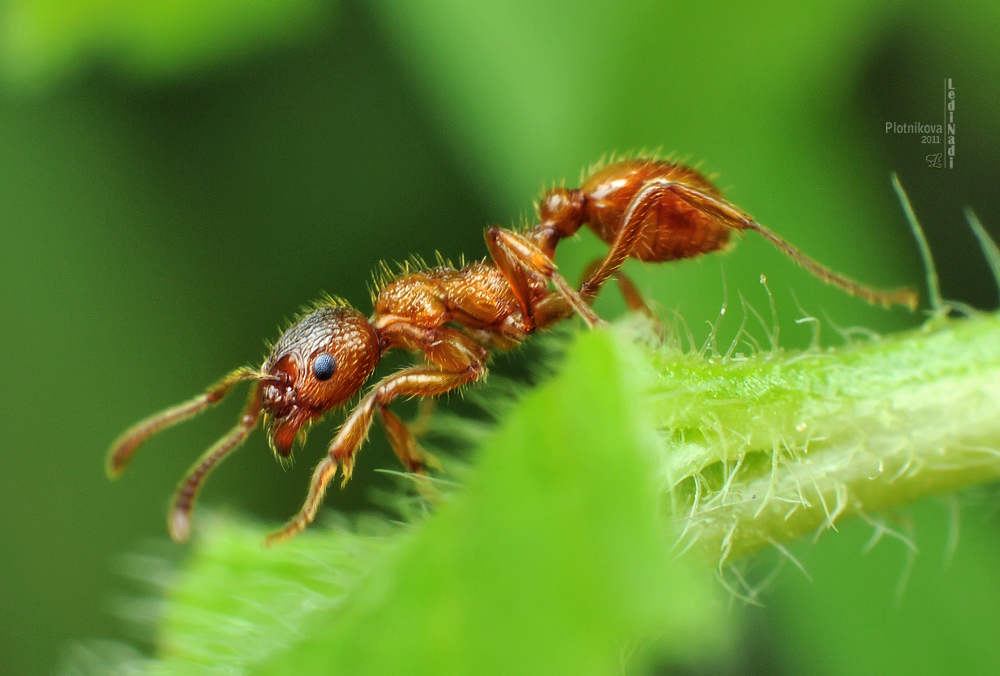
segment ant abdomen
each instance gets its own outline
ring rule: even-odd
[[[626,212],[639,192],[654,180],[684,185],[713,197],[721,197],[721,193],[706,177],[690,167],[660,160],[637,159],[612,163],[590,174],[581,187],[584,221],[597,236],[608,244],[612,244],[626,220]],[[719,250],[728,243],[732,228],[720,222],[715,216],[692,204],[679,195],[666,191],[650,208],[640,227],[638,239],[630,252],[630,257],[649,262],[663,262],[688,258]]]

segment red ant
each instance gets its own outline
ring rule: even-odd
[[[619,270],[628,257],[658,262],[689,258],[723,249],[734,231],[754,230],[818,278],[876,305],[917,307],[917,294],[909,289],[881,291],[856,283],[815,262],[723,198],[719,190],[699,172],[683,164],[651,159],[631,159],[613,163],[590,173],[580,189],[553,188],[545,193],[538,208],[539,224],[519,233],[493,226],[484,232],[490,258],[458,269],[445,265],[403,273],[380,286],[370,319],[340,300],[327,299],[299,318],[279,339],[259,370],[239,367],[196,398],[145,419],[124,433],[112,446],[106,467],[112,479],[121,475],[137,448],[155,433],[191,417],[223,399],[241,380],[254,380],[244,412],[236,426],[200,457],[182,480],[174,496],[168,522],[171,535],[178,542],[188,539],[193,502],[208,473],[247,438],[264,412],[269,442],[276,455],[289,457],[301,429],[352,398],[370,378],[383,354],[395,348],[422,353],[428,364],[408,367],[379,381],[350,412],[314,473],[304,506],[288,524],[268,537],[268,543],[284,540],[303,530],[314,519],[328,485],[340,467],[344,484],[351,477],[356,454],[378,414],[393,449],[408,472],[422,472],[425,460],[407,426],[387,407],[397,397],[438,396],[483,378],[491,350],[506,350],[576,312],[592,327],[601,322],[589,305],[609,277],[617,275],[630,306],[642,306],[642,299]],[[580,289],[573,289],[557,271],[553,259],[557,244],[586,224],[611,247],[609,253],[591,266]]]

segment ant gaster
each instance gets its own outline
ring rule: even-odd
[[[458,269],[446,265],[405,272],[383,284],[376,294],[370,319],[340,300],[329,299],[316,305],[282,335],[259,370],[245,367],[233,371],[198,397],[150,417],[129,429],[113,445],[107,462],[110,477],[121,475],[137,448],[153,434],[189,418],[223,399],[241,380],[254,381],[239,423],[194,464],[177,488],[167,522],[176,541],[187,540],[194,500],[209,471],[245,440],[263,414],[270,444],[277,455],[288,458],[301,429],[352,398],[370,378],[383,354],[395,348],[422,353],[427,364],[411,366],[380,380],[353,408],[315,470],[304,506],[288,524],[268,537],[267,543],[288,539],[312,523],[328,485],[340,468],[344,483],[351,477],[357,452],[378,414],[394,451],[409,472],[422,472],[425,460],[409,429],[387,406],[398,397],[433,397],[484,378],[491,350],[513,348],[533,333],[577,313],[592,327],[601,322],[589,305],[608,278],[617,276],[630,307],[643,307],[643,300],[619,270],[627,258],[658,262],[689,258],[723,249],[734,231],[754,230],[815,276],[873,304],[916,307],[917,295],[909,289],[881,291],[856,283],[815,262],[722,197],[720,191],[701,173],[682,164],[652,159],[620,160],[591,172],[579,189],[553,188],[542,195],[537,224],[520,233],[494,226],[484,232],[490,258]],[[585,224],[611,248],[606,256],[591,265],[580,288],[574,290],[557,271],[553,259],[558,242],[574,234]]]

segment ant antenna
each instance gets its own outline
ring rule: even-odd
[[[233,451],[239,448],[255,427],[261,413],[262,405],[263,382],[258,382],[252,387],[245,409],[238,422],[231,430],[204,453],[192,466],[179,484],[172,500],[168,518],[168,529],[173,540],[179,543],[187,541],[190,531],[191,514],[198,491],[213,468]]]
[[[112,445],[107,458],[106,469],[109,478],[116,479],[124,472],[135,452],[152,436],[163,430],[185,421],[191,418],[224,399],[238,383],[247,380],[257,380],[263,382],[272,382],[277,377],[260,373],[248,367],[241,367],[228,374],[203,393],[192,399],[148,417],[125,431]]]

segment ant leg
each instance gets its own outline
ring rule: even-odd
[[[659,317],[647,303],[646,299],[632,280],[622,268],[613,274],[627,307],[632,312],[641,314],[647,318],[654,333],[662,341],[666,335],[666,330]],[[592,276],[603,260],[597,259],[586,267],[582,278],[586,279]]]
[[[317,465],[312,478],[309,493],[299,513],[281,529],[270,534],[265,541],[267,545],[286,540],[300,532],[313,521],[329,484],[340,464],[345,484],[353,470],[354,455],[368,432],[376,409],[386,405],[395,398],[401,396],[434,396],[453,390],[482,376],[485,371],[485,367],[460,373],[446,372],[433,367],[411,367],[383,379],[357,406],[344,423],[330,447],[328,455]]]
[[[630,311],[644,314],[655,321],[655,315],[636,285],[624,271],[620,269],[614,275],[627,307]],[[582,276],[582,281],[592,277],[603,260],[599,258],[591,262],[586,268]]]
[[[532,328],[534,328],[534,311],[526,271],[532,272],[552,281],[559,292],[591,328],[604,323],[581,297],[556,270],[556,266],[553,260],[534,244],[521,235],[492,225],[486,232],[485,237],[492,257],[510,284],[526,317],[531,317]]]
[[[481,371],[473,380],[485,374],[485,364],[490,352],[478,342],[475,335],[469,335],[465,326],[424,328],[403,322],[397,322],[387,326],[383,332],[383,340],[395,346],[414,351],[422,351],[431,368],[445,372],[458,373]],[[417,417],[413,424],[406,425],[383,405],[378,409],[392,446],[403,464],[409,471],[418,471],[422,466],[440,468],[440,464],[434,456],[418,446],[414,438],[425,432],[437,401],[427,395],[419,399]],[[414,462],[418,470],[413,469]]]
[[[436,365],[408,368],[384,379],[359,403],[342,427],[329,449],[329,457],[340,465],[343,478],[341,483],[345,485],[352,475],[356,452],[367,434],[375,411],[386,406],[397,397],[424,396],[435,396],[448,392],[480,378],[487,371],[482,364],[460,371],[445,371]],[[401,457],[404,466],[410,469],[410,458]],[[412,436],[407,431],[408,443],[412,443]],[[397,430],[389,430],[390,437]],[[393,414],[395,420],[400,420]]]
[[[112,444],[106,462],[106,470],[109,477],[115,480],[123,473],[137,449],[154,434],[191,418],[224,399],[239,382],[250,379],[260,379],[260,375],[248,367],[241,367],[228,374],[197,397],[153,415],[129,428]]]
[[[657,318],[654,312],[631,278],[620,269],[615,275],[616,282],[629,310],[643,314],[655,322]]]
[[[412,435],[416,438],[423,436],[426,432],[430,424],[430,421],[433,416],[436,400],[432,398],[421,398],[417,404],[417,413],[413,421],[407,425]]]
[[[573,315],[575,310],[569,304],[565,297],[557,292],[549,292],[546,296],[536,303],[535,309],[537,325],[540,330],[544,330],[557,323]]]
[[[178,486],[173,499],[168,519],[168,528],[173,540],[179,543],[187,541],[190,531],[191,512],[200,487],[212,469],[242,444],[256,425],[262,411],[262,401],[263,383],[257,383],[252,388],[244,411],[237,425],[221,439],[208,449],[190,469]]]
[[[352,474],[355,454],[368,433],[376,411],[386,406],[397,397],[440,395],[477,380],[486,374],[485,359],[479,356],[484,352],[468,338],[456,330],[447,327],[427,329],[399,322],[384,328],[383,337],[400,344],[415,344],[417,338],[422,337],[424,352],[435,365],[410,367],[383,379],[362,399],[346,419],[330,446],[328,455],[317,465],[312,478],[309,493],[299,513],[281,529],[270,534],[265,541],[268,545],[288,539],[302,530],[313,521],[330,482],[340,466],[345,484]]]
[[[809,257],[793,245],[769,229],[758,223],[750,216],[723,199],[711,196],[689,186],[673,182],[668,188],[686,202],[698,209],[715,217],[724,224],[736,230],[753,230],[762,236],[806,270],[825,283],[840,287],[843,291],[860,298],[873,305],[880,305],[888,308],[894,305],[904,305],[915,311],[919,298],[916,292],[907,288],[884,290],[875,289],[857,282],[835,272]]]
[[[412,429],[408,426],[386,406],[379,406],[377,410],[391,446],[405,468],[415,479],[417,489],[421,496],[432,503],[438,502],[440,496],[431,484],[424,467],[442,468],[440,463],[435,456],[422,449],[416,442]],[[419,403],[435,401],[426,397],[421,399]]]
[[[407,471],[412,473],[423,474],[426,461],[426,454],[419,447],[410,428],[396,415],[386,407],[380,406],[377,411],[393,450]],[[422,399],[421,401],[434,401],[430,399]]]
[[[663,197],[674,183],[670,181],[660,180],[653,180],[644,185],[630,202],[624,214],[621,227],[618,231],[607,255],[590,277],[580,286],[579,296],[588,302],[593,299],[610,276],[617,272],[632,252],[642,232],[642,227],[655,204]]]
[[[530,333],[534,328],[533,308],[530,301],[531,293],[524,265],[504,243],[501,235],[502,229],[497,226],[490,226],[485,232],[485,238],[488,249],[493,260],[507,281],[522,311],[526,325],[524,333]],[[541,267],[551,274],[555,268],[554,263],[538,250],[538,255],[533,262],[536,267]]]

